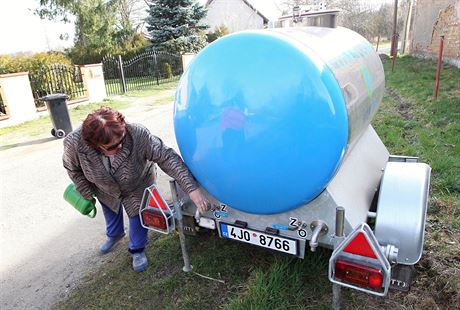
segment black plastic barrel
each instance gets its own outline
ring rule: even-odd
[[[66,101],[69,97],[65,94],[57,93],[40,98],[40,100],[45,102],[50,115],[53,127],[51,131],[52,135],[58,138],[63,138],[72,131],[72,127],[70,119]]]

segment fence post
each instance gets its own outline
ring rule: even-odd
[[[159,85],[159,71],[157,59],[156,51],[154,51],[154,67],[156,68],[155,73],[156,77],[157,85]]]
[[[440,42],[438,54],[437,70],[436,75],[436,80],[434,92],[434,98],[437,99],[438,95],[439,86],[440,82],[440,77],[442,61],[443,52],[444,40],[444,36],[441,36],[440,38]]]
[[[84,65],[80,66],[80,71],[81,69],[84,88],[86,89],[89,102],[101,102],[107,97],[104,80],[102,64],[92,64],[88,65]]]
[[[188,66],[192,60],[195,56],[197,54],[193,53],[185,53],[181,55],[182,64],[183,72],[185,72]]]
[[[126,93],[126,83],[124,75],[123,65],[123,61],[122,60],[121,55],[118,55],[118,59],[120,71],[120,82],[121,90],[123,94]]]
[[[390,71],[394,72],[394,68],[396,59],[397,58],[398,46],[399,34],[395,34],[393,40],[392,47],[392,51],[394,51],[394,54],[392,54],[392,70]]]

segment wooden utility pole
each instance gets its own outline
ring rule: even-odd
[[[393,28],[393,32],[391,46],[391,50],[390,54],[393,58],[394,57],[397,55],[398,44],[397,29],[397,18],[398,4],[398,0],[395,0],[394,7],[394,11]]]

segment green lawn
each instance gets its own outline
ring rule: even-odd
[[[129,255],[121,255],[101,272],[97,272],[86,277],[85,283],[75,290],[67,300],[58,305],[59,309],[224,309],[330,309],[331,286],[327,279],[327,268],[330,252],[322,249],[315,253],[307,253],[304,260],[286,256],[250,246],[220,239],[214,232],[204,232],[199,238],[188,237],[191,260],[196,272],[218,279],[224,280],[226,284],[204,279],[192,273],[187,274],[181,271],[182,265],[178,235],[166,236],[153,235],[147,250],[150,266],[146,272],[137,274],[131,270]],[[343,305],[345,309],[455,309],[460,303],[460,190],[458,180],[460,176],[460,105],[459,70],[447,65],[443,66],[440,94],[438,101],[432,98],[436,65],[433,61],[403,57],[398,59],[394,73],[391,73],[391,62],[385,63],[386,77],[386,94],[373,124],[391,153],[418,156],[433,167],[424,254],[417,268],[418,276],[410,293],[391,292],[387,298],[378,298],[354,291],[343,289]]]
[[[155,77],[150,76],[142,77],[130,77],[125,79],[126,84],[127,92],[134,92],[142,90],[149,90],[153,87],[160,87],[163,85],[170,85],[176,83],[179,79],[181,75],[177,75],[170,78],[161,78],[157,81]],[[114,95],[121,94],[121,87],[119,79],[111,79],[105,81],[106,87],[106,91],[108,95]]]
[[[134,97],[138,97],[157,96],[167,98],[169,99],[174,92],[176,87],[178,83],[178,80],[174,80],[176,81],[165,82],[158,85],[159,86],[156,85],[152,87],[148,87],[140,89],[131,90],[126,93],[127,96]]]

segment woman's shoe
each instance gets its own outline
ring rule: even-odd
[[[100,247],[100,250],[102,254],[106,254],[106,253],[110,252],[114,245],[125,236],[125,233],[122,233],[124,234],[114,237],[108,237]]]
[[[147,268],[148,264],[148,261],[144,251],[143,252],[135,253],[131,254],[133,259],[133,267],[134,271],[138,272],[142,272],[143,271]]]

